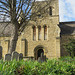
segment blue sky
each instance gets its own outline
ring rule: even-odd
[[[69,21],[75,21],[75,0],[59,0],[59,17],[60,15],[59,20],[60,22]],[[45,1],[43,0],[35,0],[38,1]]]
[[[59,20],[60,22],[71,21],[75,21],[75,0],[59,0]],[[43,0],[35,0],[38,1],[45,1]]]

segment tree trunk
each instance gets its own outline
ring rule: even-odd
[[[11,34],[10,44],[9,48],[9,52],[7,52],[11,54],[14,50],[15,51],[18,38],[18,26],[17,28],[18,25],[17,24],[13,24],[13,27],[11,31],[12,31]]]

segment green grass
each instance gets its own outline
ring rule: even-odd
[[[68,57],[65,57],[61,58],[57,60],[58,59],[46,60],[48,61],[43,63],[39,63],[36,61],[23,61],[25,60],[17,61],[15,60],[7,62],[6,60],[5,62],[2,60],[0,60],[0,75],[75,75],[75,58]]]

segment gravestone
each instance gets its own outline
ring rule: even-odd
[[[41,57],[43,61],[44,59],[44,53],[41,53]]]
[[[38,62],[41,62],[41,57],[39,57],[38,60]]]
[[[46,61],[46,55],[43,54],[45,53],[41,53],[41,55],[38,59],[38,62],[42,62],[41,63],[45,61]]]
[[[23,54],[21,52],[19,55],[19,60],[22,60],[23,58]]]
[[[44,62],[44,53],[41,53],[41,62]]]
[[[2,59],[2,46],[0,46],[0,59]]]
[[[4,58],[4,61],[11,61],[11,54],[6,54]]]
[[[19,53],[15,51],[12,52],[12,56],[11,60],[15,60],[13,59],[19,60]]]

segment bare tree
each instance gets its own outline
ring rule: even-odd
[[[16,45],[18,39],[19,33],[23,31],[25,26],[26,25],[27,25],[28,22],[31,18],[31,16],[35,17],[36,13],[41,12],[41,10],[47,6],[48,4],[47,5],[42,7],[43,8],[38,8],[40,4],[38,5],[37,10],[36,12],[31,14],[31,10],[35,3],[35,0],[0,0],[0,15],[2,16],[3,14],[4,18],[4,19],[2,20],[7,20],[5,18],[8,18],[11,22],[13,26],[13,29],[12,30],[10,44],[9,53],[13,53],[11,52],[15,51]],[[50,0],[49,0],[48,3],[52,1]],[[23,24],[24,22],[25,24]]]

